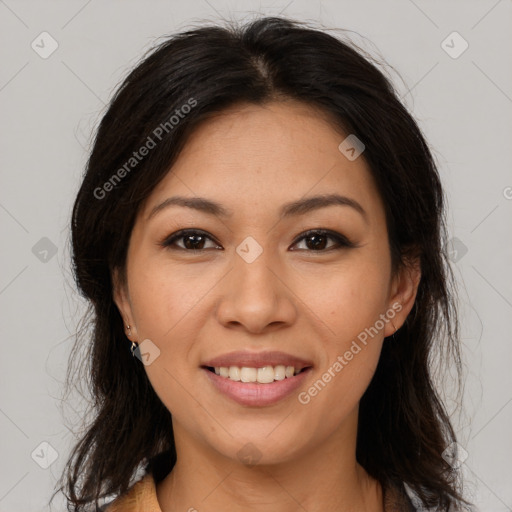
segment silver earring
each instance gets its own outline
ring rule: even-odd
[[[135,357],[135,351],[138,347],[138,343],[134,341],[132,341],[131,347],[130,349],[132,353],[132,356]],[[131,326],[127,324],[126,327],[128,331],[130,331],[128,335],[131,336]]]

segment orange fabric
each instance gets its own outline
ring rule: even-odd
[[[124,495],[120,496],[107,506],[105,512],[162,512],[157,499],[155,483],[152,474],[149,473],[134,484]],[[410,501],[406,496],[405,492],[396,488],[392,488],[384,492],[384,508],[385,512],[403,512],[415,510]]]
[[[149,473],[134,484],[125,494],[118,497],[107,507],[105,512],[162,512],[157,499],[156,489],[154,480],[152,474]]]

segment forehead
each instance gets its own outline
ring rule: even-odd
[[[268,209],[273,203],[280,204],[309,195],[337,193],[351,195],[354,199],[378,210],[382,207],[380,199],[368,166],[362,157],[350,161],[339,149],[339,145],[347,136],[332,121],[327,114],[306,104],[294,101],[268,103],[264,105],[238,105],[216,114],[200,124],[190,136],[181,153],[168,174],[155,189],[146,203],[144,210],[145,217],[156,204],[172,194],[191,196],[210,197],[236,211],[242,211],[245,206],[252,205]]]

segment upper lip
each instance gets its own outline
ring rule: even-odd
[[[259,368],[266,366],[278,366],[276,365],[292,366],[297,369],[301,369],[312,366],[311,362],[299,357],[278,351],[266,351],[258,352],[236,351],[218,356],[205,362],[202,366],[209,367],[230,367],[230,366]]]

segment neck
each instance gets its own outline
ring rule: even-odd
[[[268,511],[270,506],[273,512],[294,512],[306,510],[310,512],[363,512],[367,511],[382,512],[382,490],[380,484],[369,476],[355,460],[355,435],[349,436],[354,439],[354,444],[347,443],[346,432],[336,433],[324,443],[293,459],[273,464],[247,466],[232,458],[224,457],[193,439],[177,424],[173,424],[177,450],[177,463],[169,475],[157,485],[157,496],[162,512],[192,511],[211,512],[225,509],[235,512],[253,512]]]

